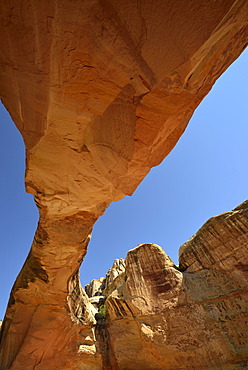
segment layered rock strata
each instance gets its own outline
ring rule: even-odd
[[[247,253],[248,237],[248,201],[232,211],[212,218],[186,243],[180,248],[179,267],[176,266],[159,246],[152,244],[143,244],[128,252],[126,260],[126,269],[121,283],[116,283],[114,288],[105,296],[106,314],[105,327],[108,351],[102,354],[107,369],[169,369],[239,369],[248,367],[248,257]]]
[[[141,1],[89,0],[37,1],[1,0],[0,5],[0,96],[22,135],[27,149],[26,190],[33,194],[40,212],[40,220],[30,252],[13,288],[1,332],[0,369],[99,369],[103,366],[101,355],[94,343],[93,318],[88,305],[88,299],[79,284],[78,270],[86,252],[93,224],[111,202],[133,192],[152,166],[158,165],[174,146],[182,133],[195,109],[220,75],[242,52],[247,42],[247,1],[239,0]]]

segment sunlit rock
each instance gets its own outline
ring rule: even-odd
[[[165,356],[168,365],[174,367],[191,361],[196,367],[209,366],[243,361],[245,351],[242,337],[225,324],[225,315],[219,319],[227,334],[220,338],[213,319],[222,309],[199,303],[195,297],[193,279],[185,279],[192,287],[186,295],[183,276],[196,276],[210,270],[215,262],[217,271],[211,270],[211,275],[226,273],[216,261],[223,248],[216,253],[211,250],[209,258],[198,252],[201,262],[193,260],[195,245],[185,246],[181,255],[181,273],[176,267],[168,265],[163,271],[161,263],[168,260],[158,247],[154,247],[152,272],[160,271],[166,282],[159,280],[159,276],[149,274],[147,269],[148,257],[140,259],[141,272],[133,259],[136,253],[139,261],[141,251],[146,251],[147,247],[141,247],[128,255],[126,268],[112,282],[106,306],[113,317],[125,316],[128,309],[128,318],[122,327],[123,320],[113,321],[109,328],[110,340],[105,331],[107,317],[95,323],[94,311],[88,297],[79,284],[79,268],[86,253],[93,225],[110,203],[132,193],[153,166],[158,165],[172,149],[184,131],[193,112],[221,74],[243,51],[247,42],[247,0],[168,1],[99,1],[25,1],[1,1],[0,24],[0,97],[22,135],[26,146],[26,190],[33,194],[40,213],[39,223],[29,255],[14,284],[1,330],[0,368],[16,370],[43,369],[66,369],[139,368],[163,368]],[[239,259],[240,248],[235,245],[235,258],[226,252],[227,260],[221,262],[227,269],[239,260],[230,281],[224,277],[222,291],[227,294],[235,276],[245,273],[244,261]],[[231,322],[243,321],[244,316],[232,317],[232,298],[228,313]],[[175,308],[185,301],[185,312]],[[133,327],[135,317],[140,316],[139,326]],[[128,272],[141,277],[139,284]],[[200,275],[199,282],[204,285],[205,276]],[[94,344],[84,343],[88,335]],[[170,344],[164,347],[160,352],[160,343]],[[132,353],[137,362],[129,362]],[[126,338],[131,345],[123,348]],[[238,307],[244,308],[242,297]],[[206,331],[196,329],[198,324]],[[138,334],[141,339],[132,341]],[[233,339],[227,344],[227,336]]]

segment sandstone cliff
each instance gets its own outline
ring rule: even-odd
[[[245,202],[234,210],[212,218],[187,242],[180,248],[180,266],[176,266],[159,246],[152,244],[143,244],[132,250],[127,255],[125,272],[115,278],[116,282],[111,289],[101,291],[105,299],[105,317],[97,319],[96,332],[101,332],[104,346],[100,347],[106,368],[113,369],[234,369],[248,368],[248,258],[247,252],[248,234],[248,202]],[[98,333],[97,337],[101,344],[101,338]]]
[[[183,1],[161,0],[126,1],[106,0],[74,1],[0,0],[0,97],[23,136],[27,151],[26,190],[33,194],[40,212],[40,220],[29,255],[14,285],[1,331],[0,369],[100,369],[104,366],[117,366],[106,363],[104,345],[97,347],[93,328],[95,321],[88,298],[79,283],[78,270],[86,251],[93,225],[111,201],[120,199],[126,194],[131,194],[153,166],[158,165],[174,146],[182,133],[195,109],[219,76],[241,53],[247,42],[247,0],[195,0]],[[185,270],[199,267],[194,259],[195,253],[185,246],[183,254],[189,254],[189,260],[180,262]],[[168,265],[168,274],[180,280],[182,274]],[[108,343],[101,333],[97,342]],[[111,341],[107,352],[115,350]],[[175,344],[173,353],[178,356]],[[179,282],[173,289],[179,289]],[[148,329],[150,324],[144,322]]]

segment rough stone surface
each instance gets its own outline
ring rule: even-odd
[[[29,255],[14,285],[1,331],[0,368],[16,370],[43,369],[100,369],[104,366],[101,355],[106,349],[106,337],[99,324],[96,334],[87,296],[79,285],[78,270],[86,251],[93,225],[111,201],[120,199],[126,194],[132,194],[152,166],[158,165],[174,146],[186,127],[195,109],[220,75],[242,52],[247,42],[247,0],[131,1],[122,2],[111,0],[38,1],[0,0],[0,96],[22,135],[27,149],[26,190],[33,194],[40,212],[40,220]],[[193,253],[185,249],[191,258],[183,268],[199,268],[192,259]],[[149,333],[149,323],[144,323],[143,332]],[[168,267],[168,274],[174,274],[173,267]],[[180,278],[179,272],[175,272],[175,277]],[[146,289],[140,285],[140,293]]]
[[[106,295],[109,290],[113,290],[112,283],[116,284],[116,278],[120,275],[125,271],[125,260],[122,258],[115,260],[112,266],[108,271],[105,278],[103,277],[102,277],[98,279],[93,279],[90,283],[85,286],[85,291],[88,296],[88,297],[92,297],[101,296],[104,294]]]
[[[105,327],[107,334],[109,351],[105,353],[105,363],[112,369],[239,369],[248,367],[248,256],[247,252],[248,238],[248,201],[235,210],[210,219],[180,250],[180,268],[178,269],[159,246],[152,244],[143,244],[132,250],[127,254],[125,276],[121,285],[117,285],[108,296],[106,301],[107,319]]]
[[[85,292],[87,293],[88,297],[101,296],[105,288],[106,278],[100,277],[102,278],[92,280],[90,283],[85,286]]]
[[[117,283],[119,285],[122,280],[124,275],[123,274],[125,271],[125,260],[122,258],[115,260],[112,266],[108,271],[106,275],[105,289],[104,289],[103,293],[104,295],[108,295],[108,292],[114,289]]]

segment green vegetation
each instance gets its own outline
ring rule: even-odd
[[[106,318],[106,308],[105,304],[102,304],[99,308],[98,313],[100,314],[101,318],[105,320]]]

